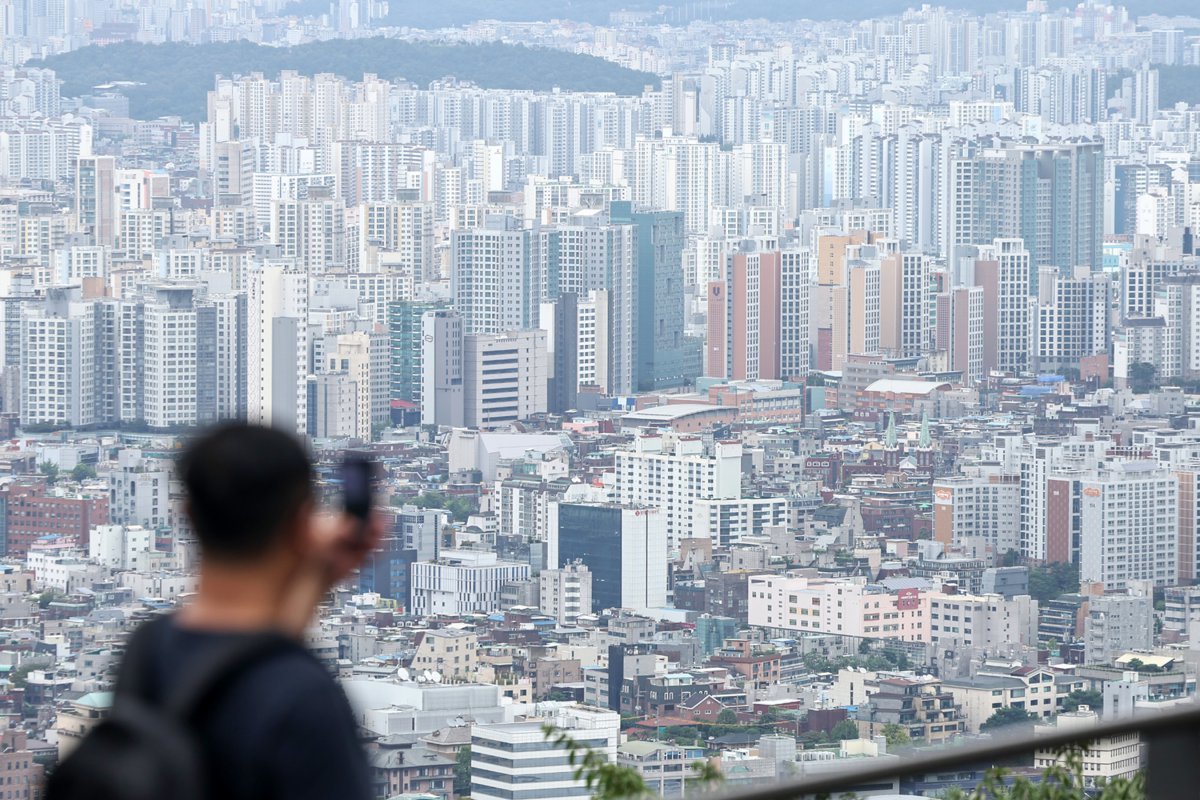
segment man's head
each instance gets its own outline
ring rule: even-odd
[[[313,503],[313,469],[305,450],[294,437],[273,429],[243,424],[225,424],[212,429],[191,443],[180,460],[180,474],[186,488],[188,513],[205,558],[228,562],[257,560],[287,542],[289,534],[305,522]]]

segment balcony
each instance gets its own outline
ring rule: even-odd
[[[1118,739],[1132,734],[1140,736],[1146,800],[1195,800],[1200,786],[1200,708],[1188,707],[1181,711],[1166,712],[1100,724],[1093,727],[1059,730],[1036,736],[1017,736],[897,759],[878,759],[878,765],[856,759],[843,770],[831,771],[819,776],[723,793],[728,800],[801,800],[805,798],[837,798],[851,796],[867,787],[875,787],[936,776],[960,775],[954,783],[966,793],[975,790],[973,779],[986,767],[1016,763],[1033,764],[1035,755],[1077,747],[1085,749],[1100,739]]]

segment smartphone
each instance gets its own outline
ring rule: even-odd
[[[365,523],[371,511],[373,499],[373,477],[374,467],[370,459],[357,455],[346,455],[342,465],[343,505],[345,513]],[[366,530],[365,524],[361,527]]]

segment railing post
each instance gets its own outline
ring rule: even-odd
[[[1193,726],[1180,726],[1146,734],[1147,758],[1146,781],[1146,797],[1150,800],[1194,800],[1200,793],[1200,728]]]

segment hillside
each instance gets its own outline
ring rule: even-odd
[[[898,15],[908,9],[922,6],[921,0],[865,0],[852,4],[839,4],[807,0],[638,0],[488,0],[487,4],[474,0],[443,0],[435,4],[422,0],[390,0],[387,24],[423,28],[455,27],[481,19],[497,19],[507,21],[535,21],[555,18],[602,24],[607,23],[612,12],[625,9],[644,12],[661,12],[665,19],[677,23],[695,19],[712,21],[763,18],[780,21],[803,19],[825,20],[838,19],[857,20],[880,16]],[[1136,16],[1153,13],[1198,15],[1195,0],[1124,0],[1123,4]],[[1003,10],[1016,11],[1024,8],[1025,0],[941,0],[935,4],[979,14]],[[329,0],[298,0],[285,9],[283,13],[328,14]],[[1075,7],[1073,0],[1052,0],[1051,7]]]
[[[156,45],[128,44],[85,48],[45,59],[37,65],[52,68],[64,82],[63,95],[74,96],[88,93],[95,85],[126,80],[140,84],[122,90],[130,99],[132,117],[143,119],[175,114],[192,121],[203,119],[207,92],[212,88],[214,76],[260,72],[271,77],[288,68],[308,75],[327,72],[353,79],[370,72],[386,79],[407,79],[421,86],[450,75],[489,88],[546,90],[559,87],[565,90],[640,94],[645,85],[659,83],[655,75],[627,69],[595,57],[553,50],[494,43],[477,45],[416,43],[376,38],[356,41],[340,40],[315,43],[288,48],[273,48],[242,42],[199,45],[175,44]]]

